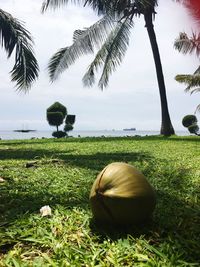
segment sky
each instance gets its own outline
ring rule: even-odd
[[[25,23],[25,27],[30,31],[34,39],[34,49],[40,68],[39,78],[33,85],[29,93],[25,94],[16,92],[14,83],[10,81],[10,76],[9,72],[12,68],[14,62],[13,58],[7,60],[5,51],[1,48],[0,53],[0,130],[9,130],[20,129],[24,125],[28,128],[40,130],[47,130],[51,129],[46,120],[46,109],[57,100],[67,107],[68,113],[77,115],[74,130],[89,130],[120,129],[134,127],[138,130],[160,130],[161,120],[160,101],[155,69],[152,53],[144,22],[142,17],[135,20],[131,35],[130,45],[122,64],[112,75],[108,86],[103,92],[96,86],[89,88],[83,87],[82,78],[94,56],[85,56],[79,60],[70,68],[63,73],[57,81],[50,83],[47,68],[49,59],[58,49],[72,44],[73,30],[82,29],[94,23],[98,18],[91,9],[73,5],[69,5],[56,10],[49,10],[45,14],[41,13],[42,0],[0,0],[0,7]],[[185,130],[181,123],[183,116],[194,113],[196,106],[200,103],[198,94],[189,95],[184,92],[184,85],[177,83],[173,78],[178,74],[186,74],[193,73],[199,65],[199,60],[193,55],[184,55],[173,49],[173,44],[180,31],[184,31],[189,34],[197,28],[184,7],[172,1],[160,0],[154,25],[161,56],[166,86],[169,109],[172,123],[176,131]]]

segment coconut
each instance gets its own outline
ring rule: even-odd
[[[90,194],[90,200],[92,211],[94,218],[97,222],[106,223],[119,224],[123,225],[128,224],[134,224],[142,222],[150,218],[155,207],[156,202],[155,193],[152,187],[143,174],[138,170],[134,167],[128,164],[119,162],[115,162],[106,166],[99,174],[93,184]]]

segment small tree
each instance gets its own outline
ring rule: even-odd
[[[47,109],[47,120],[50,126],[56,126],[56,131],[52,133],[52,136],[55,137],[59,138],[64,137],[66,136],[68,131],[73,130],[73,126],[72,126],[75,122],[75,115],[67,115],[67,109],[65,106],[58,102],[56,102],[53,104],[48,108]],[[64,131],[59,131],[58,126],[59,126],[63,123],[65,119],[65,124]]]
[[[64,119],[63,114],[62,112],[47,112],[47,120],[49,124],[49,125],[53,126],[57,126],[56,127],[58,133],[58,126],[60,126],[63,122]]]
[[[69,116],[68,114],[65,120],[65,123],[64,130],[66,133],[72,130],[73,130],[73,125],[75,122],[75,120],[76,116],[74,115],[69,114]]]
[[[53,104],[48,108],[47,109],[47,120],[50,126],[56,126],[56,132],[53,132],[52,136],[59,138],[66,136],[66,133],[61,131],[59,131],[58,126],[59,126],[64,123],[63,122],[67,114],[67,110],[65,106],[58,102],[56,102]]]
[[[200,134],[198,134],[199,130],[199,126],[197,124],[198,121],[196,116],[194,115],[187,115],[182,119],[182,123],[184,127],[188,128],[188,131],[193,134],[197,135],[200,135]]]

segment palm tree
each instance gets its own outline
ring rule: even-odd
[[[30,34],[24,27],[22,23],[10,14],[1,9],[0,10],[0,39],[1,45],[7,53],[8,59],[15,49],[15,63],[11,71],[11,80],[17,83],[16,84],[17,90],[21,90],[25,92],[29,90],[31,86],[33,81],[38,77],[38,73],[39,69],[37,61],[34,55],[32,44],[33,44],[32,38]]]
[[[200,57],[200,33],[196,34],[194,32],[190,38],[185,32],[181,32],[183,33],[180,33],[178,38],[175,41],[174,46],[178,51],[183,53],[184,54],[190,54],[195,53],[197,57]],[[190,92],[191,94],[195,92],[200,92],[200,65],[195,72],[192,75],[180,74],[175,77],[176,81],[180,82],[181,83],[185,83],[187,86],[185,90],[186,92]],[[195,112],[198,110],[199,112],[200,110],[200,105],[198,105]]]
[[[98,84],[101,89],[107,86],[110,75],[122,61],[129,43],[130,31],[133,26],[133,18],[137,16],[143,16],[150,41],[155,63],[161,103],[161,114],[162,116],[160,133],[167,136],[174,134],[174,130],[170,118],[168,107],[165,85],[160,56],[153,24],[153,20],[156,14],[155,9],[157,5],[157,0],[112,0],[114,1],[91,0],[77,1],[81,4],[91,6],[98,14],[103,16],[99,21],[87,29],[75,31],[73,38],[73,43],[71,46],[60,49],[50,60],[48,67],[51,81],[53,81],[79,57],[84,54],[93,53],[95,48],[98,46],[99,50],[94,60],[90,65],[83,79],[84,85],[90,86],[94,84],[95,80],[95,71],[99,70],[100,67],[103,67],[102,74]],[[69,0],[45,0],[42,9],[44,11],[49,7],[59,7],[60,5],[67,4]]]

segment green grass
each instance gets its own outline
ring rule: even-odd
[[[0,175],[5,181],[0,183],[0,266],[34,266],[38,267],[49,266],[79,266],[88,267],[97,266],[101,267],[146,266],[166,267],[171,266],[199,266],[200,258],[200,155],[200,137],[176,137],[164,138],[159,136],[149,137],[103,138],[72,138],[56,140],[51,139],[12,141],[0,141]],[[91,186],[98,173],[108,164],[116,161],[122,161],[133,165],[142,171],[156,190],[157,196],[157,204],[152,221],[142,225],[121,228],[109,227],[104,228],[97,225],[93,221],[88,199]],[[41,217],[39,210],[43,205],[50,205],[52,212],[52,217]],[[26,167],[32,162],[32,167]]]

